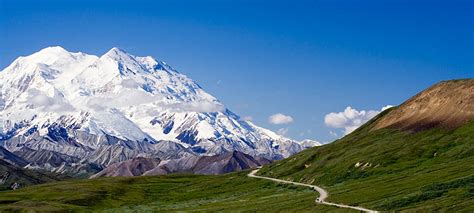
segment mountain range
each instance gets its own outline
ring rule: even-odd
[[[164,62],[157,60],[150,56],[142,57],[135,56],[117,48],[113,48],[100,57],[79,52],[69,52],[60,47],[48,47],[26,57],[20,57],[0,73],[0,145],[26,163],[23,167],[77,175],[95,173],[113,164],[137,158],[149,158],[158,159],[162,163],[190,158],[195,159],[205,156],[233,155],[237,151],[239,156],[247,156],[253,159],[267,159],[259,162],[286,158],[308,147],[320,145],[317,141],[298,142],[276,134],[241,118],[229,110],[217,99],[202,89],[199,85]]]
[[[235,151],[219,155],[195,155],[191,157],[166,160],[141,156],[111,164],[105,169],[94,175],[94,179],[61,181],[29,187],[14,191],[0,191],[0,210],[7,211],[35,210],[40,211],[173,211],[224,212],[229,211],[274,212],[348,212],[347,205],[376,211],[399,212],[474,212],[474,116],[474,78],[441,82],[423,91],[397,106],[385,110],[351,133],[331,143],[306,149],[285,159],[269,162],[264,159]],[[157,175],[179,172],[203,174],[218,174],[257,166],[267,164],[258,170],[252,170],[252,174],[280,179],[278,183],[265,179],[248,177],[250,171],[234,172],[222,175],[207,175],[185,174]],[[305,186],[282,184],[286,181],[317,185],[328,192],[324,202],[315,202],[321,195]],[[17,157],[0,148],[0,154],[5,160],[0,160],[0,172],[3,162],[19,161]],[[35,181],[31,173],[18,176],[26,180]],[[141,176],[137,177],[114,177],[110,176]],[[168,141],[167,146],[176,143]]]

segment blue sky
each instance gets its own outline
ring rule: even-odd
[[[71,51],[79,51],[99,55],[116,46],[136,55],[151,55],[165,61],[181,72],[196,80],[202,87],[225,103],[228,108],[242,116],[251,116],[256,124],[275,130],[287,130],[287,135],[296,139],[308,138],[327,142],[336,138],[328,132],[333,131],[340,136],[344,130],[326,126],[324,120],[326,113],[341,112],[348,106],[358,110],[379,110],[387,104],[396,105],[427,87],[441,80],[474,77],[474,1],[449,0],[441,1],[414,0],[334,1],[210,1],[44,1],[0,0],[0,68],[4,68],[20,55],[28,55],[47,46],[59,45]],[[268,117],[280,112],[292,117],[293,122],[286,124],[269,124]]]

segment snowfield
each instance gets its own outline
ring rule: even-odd
[[[0,145],[30,162],[29,167],[42,168],[55,171],[67,171],[84,166],[103,168],[111,164],[139,156],[154,157],[164,160],[191,155],[214,155],[237,151],[257,157],[263,157],[271,160],[284,158],[319,143],[308,141],[301,143],[284,137],[242,119],[228,109],[217,99],[203,90],[197,83],[175,70],[167,64],[152,57],[137,57],[117,48],[113,48],[100,57],[79,52],[74,54],[60,47],[49,47],[29,56],[18,58],[9,66],[0,72]],[[176,145],[157,146],[165,141]]]

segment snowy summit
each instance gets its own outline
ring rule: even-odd
[[[20,57],[0,73],[0,145],[30,162],[29,167],[42,168],[54,171],[67,171],[92,165],[103,168],[111,164],[140,156],[153,157],[164,159],[176,159],[190,156],[215,155],[237,151],[253,156],[273,160],[287,157],[317,143],[300,143],[276,134],[242,119],[230,111],[217,99],[203,90],[200,86],[191,79],[175,70],[169,65],[150,56],[142,57],[135,56],[117,48],[113,48],[100,57],[79,52],[74,54],[60,47],[48,47],[26,57]]]

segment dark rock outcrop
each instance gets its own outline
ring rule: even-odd
[[[136,158],[113,164],[90,178],[94,178],[108,176],[122,176],[159,175],[175,173],[213,174],[221,174],[253,168],[270,163],[271,161],[264,158],[255,158],[247,154],[238,151],[234,151],[218,155],[210,156],[189,156],[178,159],[166,160],[160,161],[156,159],[146,158]]]
[[[111,165],[95,175],[91,176],[91,178],[103,177],[126,176],[139,176],[148,171],[158,166],[161,160],[154,158],[150,158],[138,157],[131,159],[127,160],[117,163]]]

